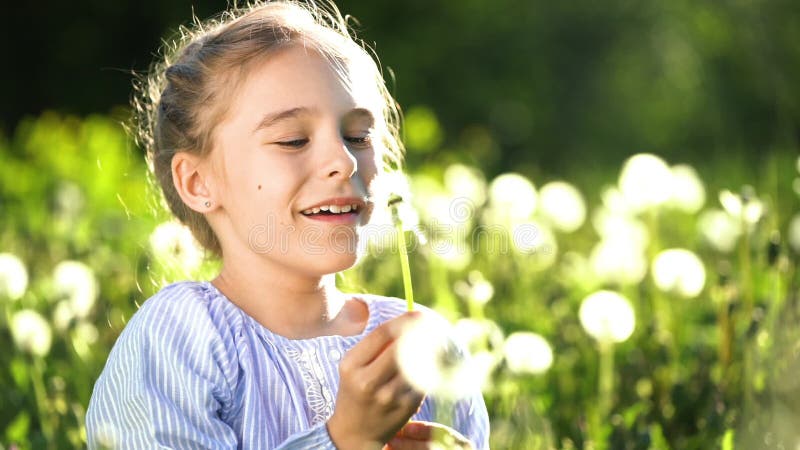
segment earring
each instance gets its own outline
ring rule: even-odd
[[[204,205],[205,207],[209,207],[211,206],[211,202],[209,201],[205,201]]]

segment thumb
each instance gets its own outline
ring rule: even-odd
[[[410,421],[398,432],[398,436],[409,439],[425,441],[430,440],[433,436],[435,428],[434,424],[428,422],[418,421]]]

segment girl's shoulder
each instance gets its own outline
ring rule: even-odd
[[[357,294],[356,296],[363,301],[369,306],[371,316],[376,316],[379,323],[392,319],[408,311],[406,300],[394,297],[385,296],[374,294]],[[438,316],[439,314],[430,308],[415,302],[414,306],[415,310],[421,311],[424,313]]]
[[[125,329],[147,330],[149,334],[167,331],[188,335],[228,334],[234,328],[241,325],[241,319],[229,305],[218,298],[208,286],[209,282],[199,281],[180,281],[165,286],[146,300],[134,314]]]

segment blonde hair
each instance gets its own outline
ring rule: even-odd
[[[324,1],[321,5],[311,0],[306,3],[285,1],[254,2],[244,7],[235,7],[204,23],[195,19],[192,26],[180,26],[176,38],[166,43],[146,76],[137,78],[134,82],[132,129],[138,144],[145,150],[147,163],[171,212],[189,228],[199,243],[217,257],[223,256],[220,243],[204,216],[188,207],[175,189],[172,177],[171,160],[179,150],[205,156],[212,149],[215,125],[224,117],[228,107],[226,101],[253,63],[282,47],[296,43],[311,47],[325,57],[340,75],[347,78],[356,70],[363,70],[381,103],[376,128],[385,169],[399,169],[402,163],[403,149],[399,136],[400,113],[397,104],[388,91],[379,67],[368,48],[352,34],[346,21],[332,2]]]

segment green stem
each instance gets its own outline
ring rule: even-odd
[[[34,356],[31,366],[31,376],[42,432],[47,441],[48,449],[53,449],[55,444],[54,437],[54,431],[50,419],[51,416],[48,410],[47,404],[48,404],[46,389],[44,383],[44,369],[42,366],[42,360]]]
[[[413,291],[412,286],[410,269],[405,238],[405,232],[400,221],[396,221],[396,226],[398,238],[398,249],[400,257],[404,288],[404,291],[407,302],[407,307],[408,311],[413,311],[414,307]]]
[[[599,392],[599,398],[598,407],[601,421],[605,421],[610,413],[612,400],[614,393],[614,347],[612,342],[600,342],[599,348],[600,354],[599,380],[598,384]]]

